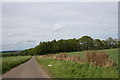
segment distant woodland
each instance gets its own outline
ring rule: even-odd
[[[69,52],[80,51],[95,50],[109,49],[114,48],[120,48],[120,41],[116,40],[118,39],[112,39],[114,38],[110,37],[107,39],[106,40],[94,39],[89,36],[82,36],[81,38],[77,39],[73,38],[75,39],[67,39],[55,40],[55,39],[51,41],[40,42],[39,45],[36,46],[36,47],[29,49],[28,49],[21,51],[19,55],[41,55],[50,54],[54,54],[62,52]]]

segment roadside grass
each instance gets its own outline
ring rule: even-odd
[[[81,64],[71,61],[63,61],[47,58],[43,58],[39,56],[36,56],[36,59],[43,68],[48,71],[49,75],[53,78],[118,78],[118,72],[117,67],[113,66],[115,67],[102,67],[92,66],[91,64],[91,66],[87,64]],[[51,64],[53,66],[47,66]]]
[[[31,56],[15,56],[15,57],[2,57],[2,64],[0,64],[0,67],[2,67],[2,72],[1,73],[3,74],[11,69],[29,60],[29,59],[31,59]],[[1,66],[2,65],[2,66]]]

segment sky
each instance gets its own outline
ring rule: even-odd
[[[119,2],[119,0],[1,0],[1,2]]]
[[[118,3],[116,2],[5,2],[3,3],[2,4],[2,28],[0,28],[1,31],[2,29],[2,39],[0,42],[1,45],[2,43],[2,50],[22,50],[34,47],[39,44],[40,41],[50,41],[54,39],[58,40],[61,39],[66,39],[77,38],[77,39],[85,35],[90,36],[95,39],[106,39],[109,37],[117,38],[118,36]]]

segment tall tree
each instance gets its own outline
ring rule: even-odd
[[[104,47],[103,42],[99,39],[95,39],[94,42],[94,49],[98,50],[99,49],[104,49]]]
[[[89,36],[84,36],[79,39],[79,40],[81,47],[82,50],[92,50],[93,48],[93,38],[92,38]]]
[[[116,41],[111,37],[110,37],[106,40],[109,47],[110,48],[114,48],[114,46],[116,43]]]

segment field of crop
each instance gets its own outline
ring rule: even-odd
[[[27,61],[32,57],[30,56],[16,56],[14,57],[2,57],[2,64],[1,63],[0,65],[2,65],[2,69],[2,73],[4,73],[17,66],[22,63],[26,62]]]
[[[93,65],[85,64],[81,64],[73,61],[57,60],[50,58],[48,58],[36,56],[37,61],[41,64],[43,68],[44,68],[49,72],[47,73],[52,73],[50,74],[52,77],[59,78],[117,78],[118,76],[118,68],[117,66],[101,67]],[[108,53],[113,60],[114,58],[114,61],[117,61],[118,59],[118,49],[109,49],[107,50],[101,50],[99,51],[104,51]],[[83,51],[81,52],[75,52],[67,53],[65,54],[70,54],[71,56],[77,54],[78,54],[83,57],[85,56],[84,54],[85,52]]]

